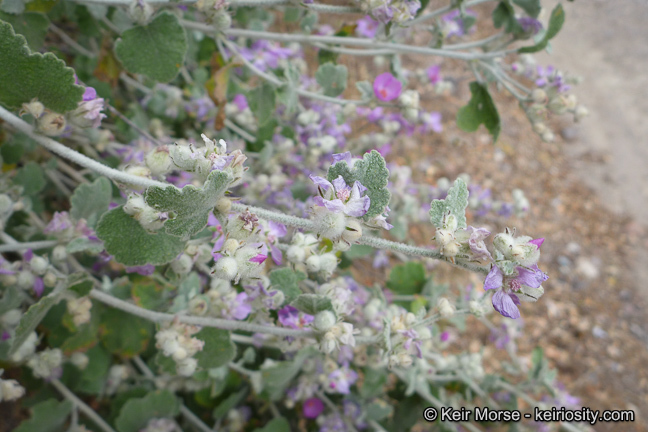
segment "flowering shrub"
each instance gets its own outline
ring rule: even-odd
[[[438,9],[417,0],[354,1],[342,5],[278,0],[173,2],[134,0],[33,1],[3,0],[0,6],[0,154],[4,163],[0,184],[0,285],[0,362],[5,371],[0,380],[0,401],[15,401],[32,414],[15,429],[20,432],[54,430],[121,432],[195,430],[283,432],[293,430],[324,431],[483,430],[487,423],[424,418],[424,408],[456,407],[525,410],[578,403],[563,390],[538,347],[528,363],[515,350],[525,301],[538,301],[548,276],[538,267],[543,234],[519,235],[514,228],[492,235],[486,221],[524,215],[530,204],[521,190],[512,191],[513,202],[504,202],[465,175],[430,186],[413,181],[412,168],[387,161],[401,136],[440,134],[447,119],[422,107],[418,87],[424,85],[441,95],[454,87],[440,63],[408,69],[408,54],[460,59],[474,75],[469,102],[457,112],[457,125],[468,133],[484,125],[496,142],[502,125],[490,92],[499,87],[517,98],[537,133],[548,142],[554,137],[546,122],[550,114],[572,113],[576,120],[588,113],[568,92],[574,81],[553,68],[535,66],[532,53],[546,49],[565,21],[561,6],[544,15],[539,0],[455,1]],[[481,353],[458,352],[451,344],[470,324],[490,327],[493,346],[507,350],[511,360],[490,368]],[[457,293],[433,281],[430,263],[435,260],[479,275],[484,285]],[[365,287],[360,281],[357,264],[369,258],[374,269],[391,268],[388,281]],[[373,56],[375,76],[353,77],[346,67],[348,56]],[[410,225],[430,222],[436,231],[433,239],[409,239]],[[497,31],[479,39],[491,22]],[[581,426],[562,422],[562,427],[577,431]],[[550,427],[521,423],[519,428]]]

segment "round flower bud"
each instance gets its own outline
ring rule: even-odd
[[[195,372],[197,368],[198,364],[197,360],[194,358],[187,358],[180,362],[176,364],[176,371],[179,375],[183,376],[188,377],[192,376]]]
[[[54,273],[50,272],[47,272],[43,278],[44,285],[49,288],[51,288],[55,286],[57,281],[57,277]]]
[[[240,246],[240,242],[235,239],[231,238],[227,240],[226,240],[223,246],[223,251],[228,252],[226,253],[233,254]]]
[[[213,24],[216,31],[219,32],[227,30],[231,27],[232,21],[231,15],[225,11],[222,10],[214,16],[213,20]]]
[[[320,351],[326,354],[329,354],[333,352],[337,346],[335,334],[329,331],[324,334],[320,343]]]
[[[444,247],[451,243],[455,238],[454,239],[454,234],[450,231],[449,230],[437,229],[435,236],[435,240],[438,245],[443,248]]]
[[[31,114],[36,120],[43,114],[44,110],[44,106],[42,103],[35,100],[32,100],[31,102],[23,104],[19,114],[21,116],[25,114]]]
[[[171,170],[173,164],[170,156],[168,146],[160,146],[147,154],[144,160],[152,175],[156,176],[163,175],[167,173]]]
[[[413,361],[412,356],[405,352],[403,352],[398,355],[398,362],[400,366],[404,368],[408,368],[412,365]]]
[[[61,135],[64,131],[66,127],[66,121],[64,116],[60,114],[51,112],[45,114],[37,120],[37,130],[45,135],[50,136],[57,136]]]
[[[142,0],[135,0],[130,4],[129,9],[129,15],[131,19],[140,25],[146,25],[151,17],[154,11],[151,5],[149,5],[146,1]]]
[[[585,107],[581,105],[580,105],[576,107],[574,115],[577,122],[589,115],[589,110]]]
[[[306,262],[306,266],[308,271],[312,273],[318,272],[320,269],[320,257],[317,255],[313,255],[307,259]]]
[[[542,103],[546,103],[547,99],[547,95],[545,91],[542,89],[537,88],[532,92],[531,97],[534,102],[542,104]]]
[[[305,257],[305,253],[304,248],[300,246],[293,245],[288,248],[286,255],[287,259],[291,262],[295,264],[299,264],[304,262]]]
[[[546,125],[544,123],[540,122],[537,122],[533,124],[533,128],[536,133],[541,135],[548,131],[548,129]]]
[[[237,262],[234,258],[230,257],[221,257],[216,263],[214,267],[213,272],[214,276],[220,279],[233,280],[236,276],[238,272],[238,266]]]
[[[206,314],[209,308],[207,301],[202,297],[196,297],[191,299],[189,303],[189,312],[193,315],[202,316]]]
[[[29,271],[22,271],[18,274],[17,279],[17,284],[20,288],[25,289],[29,289],[33,287],[35,280],[35,276]]]
[[[25,390],[17,381],[12,379],[13,380],[0,380],[0,401],[10,401],[18,399],[25,395]]]
[[[52,260],[55,262],[60,262],[64,261],[67,257],[67,254],[66,247],[62,245],[58,245],[53,249],[52,254]]]
[[[478,317],[480,317],[484,316],[485,311],[480,302],[474,301],[470,301],[469,304],[469,309],[472,314]]]
[[[437,305],[439,309],[439,312],[442,317],[450,317],[450,316],[454,315],[455,310],[453,306],[452,306],[446,297],[442,297],[438,300]]]
[[[314,208],[313,216],[313,220],[315,224],[315,228],[320,235],[326,238],[333,240],[338,240],[345,230],[346,226],[346,218],[343,212],[335,213],[330,211],[324,207],[318,207],[320,206]]]
[[[442,254],[445,256],[452,257],[456,256],[459,252],[460,248],[460,244],[456,242],[451,242],[443,248],[443,250]]]
[[[0,317],[0,321],[4,326],[11,327],[18,325],[22,316],[21,310],[17,309],[11,309],[5,313]]]
[[[192,258],[185,254],[181,254],[179,258],[171,262],[171,267],[176,274],[183,275],[188,274],[191,270],[193,266]]]
[[[47,261],[47,260],[42,257],[38,256],[34,256],[30,262],[30,266],[34,273],[35,273],[40,276],[42,276],[46,272],[49,265]]]
[[[376,299],[372,299],[372,300],[368,302],[366,306],[364,308],[364,314],[365,318],[369,320],[373,320],[376,316],[377,317],[380,311],[380,304],[381,306],[380,300]]]
[[[320,270],[330,275],[337,269],[338,261],[336,256],[332,253],[327,253],[320,256]]]
[[[180,361],[185,359],[188,355],[185,349],[180,347],[174,351],[172,355],[172,358],[176,361]]]
[[[541,137],[543,141],[548,142],[553,142],[555,138],[555,135],[550,131],[548,130],[544,133],[543,133]]]
[[[362,236],[362,226],[358,220],[354,219],[348,219],[345,230],[342,234],[342,238],[345,242],[353,244]]]
[[[9,213],[13,210],[13,202],[10,197],[6,194],[0,194],[0,214],[3,215]]]
[[[335,325],[337,321],[335,315],[330,311],[326,310],[320,312],[315,315],[313,324],[315,328],[320,331],[326,331]]]
[[[215,206],[216,210],[221,213],[227,213],[231,210],[232,204],[231,200],[230,199],[226,197],[221,197],[217,202]]]
[[[86,368],[89,362],[89,358],[88,357],[85,353],[79,352],[74,352],[70,358],[70,361],[77,367],[82,370]]]

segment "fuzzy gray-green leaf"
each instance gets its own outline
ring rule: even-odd
[[[64,62],[51,53],[43,54],[31,53],[25,39],[22,35],[16,35],[12,26],[4,21],[0,21],[0,103],[13,108],[18,108],[24,103],[36,98],[48,108],[54,111],[62,113],[73,110],[82,99],[84,88],[75,84],[73,69],[66,67]]]
[[[442,200],[433,200],[431,203],[431,208],[429,212],[431,222],[435,227],[442,228],[445,216],[448,212],[456,218],[457,222],[458,228],[466,228],[466,221],[465,210],[468,204],[468,198],[469,194],[467,186],[463,179],[458,178],[449,190],[446,198]]]
[[[143,74],[156,81],[167,82],[172,80],[176,76],[184,62],[185,54],[187,50],[187,40],[185,32],[177,17],[171,13],[166,11],[159,14],[147,26],[137,26],[124,32],[121,39],[115,43],[115,53],[120,61],[129,72]]]
[[[115,421],[116,429],[120,432],[136,432],[146,427],[148,421],[154,418],[172,418],[179,414],[180,406],[179,399],[167,390],[159,390],[150,393],[142,398],[137,398],[129,399],[120,410],[119,415]]]
[[[71,205],[70,215],[76,220],[85,219],[89,227],[94,227],[100,216],[107,211],[112,197],[112,187],[110,182],[106,177],[101,177],[91,183],[85,183],[80,185],[74,192],[70,199]]]
[[[319,67],[315,75],[316,81],[323,87],[325,96],[336,97],[343,93],[347,85],[348,72],[346,66],[342,65],[335,65],[329,62],[319,66]]]
[[[178,256],[184,250],[184,242],[177,237],[171,236],[163,232],[152,234],[146,231],[139,222],[124,212],[122,205],[103,214],[96,227],[97,236],[103,241],[107,252],[112,255],[116,261],[129,266],[138,266],[148,264],[159,265],[168,263]]]
[[[167,234],[187,239],[203,230],[208,222],[209,212],[213,210],[216,203],[225,193],[232,180],[231,176],[225,172],[215,170],[210,173],[202,188],[197,188],[191,184],[179,189],[175,186],[161,187],[153,186],[148,188],[145,197],[147,204],[161,212],[169,212],[170,219],[165,222],[164,227]]]

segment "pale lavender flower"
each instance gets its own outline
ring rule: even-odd
[[[230,319],[242,320],[246,319],[248,315],[252,312],[252,306],[247,302],[248,298],[247,293],[243,292],[238,294],[232,299],[223,299],[224,305],[225,303],[225,308],[221,310],[223,317]]]
[[[45,228],[43,232],[46,234],[60,233],[74,227],[68,212],[63,212],[55,212],[51,220]]]
[[[514,319],[520,318],[520,313],[517,306],[521,304],[518,296],[514,293],[520,293],[522,284],[531,288],[539,288],[544,281],[549,277],[535,265],[529,268],[521,267],[517,267],[513,276],[506,276],[495,264],[485,279],[484,290],[495,289],[497,290],[492,298],[492,302],[495,309],[504,316]]]
[[[334,392],[342,394],[350,394],[350,388],[356,381],[358,377],[357,373],[352,369],[350,369],[348,365],[344,365],[344,366],[332,372],[328,375],[328,391]]]
[[[373,84],[373,88],[376,98],[382,101],[390,101],[396,99],[401,94],[402,88],[402,83],[389,72],[385,72],[377,76]]]
[[[394,12],[391,6],[390,7],[391,0],[382,0],[382,2],[373,7],[373,8],[370,12],[373,17],[378,21],[384,24],[387,24],[393,18]]]
[[[427,113],[421,111],[420,118],[422,122],[422,132],[425,133],[429,132],[430,130],[440,134],[443,130],[442,122],[442,117],[441,113],[434,111]]]
[[[136,273],[144,276],[148,276],[154,273],[155,271],[155,266],[154,266],[150,264],[145,264],[147,265],[128,267],[126,267],[126,273]]]
[[[426,71],[427,75],[430,81],[433,85],[438,83],[442,81],[441,69],[441,65],[433,65],[426,69]]]
[[[483,228],[476,228],[468,225],[467,231],[470,233],[470,237],[468,241],[469,247],[475,258],[480,259],[487,259],[492,260],[492,257],[485,244],[484,241],[490,234],[490,232]]]
[[[232,100],[232,104],[233,102],[237,107],[239,111],[243,111],[249,107],[246,97],[242,94],[236,94]]]
[[[312,315],[302,313],[293,306],[288,305],[278,311],[278,319],[280,323],[284,326],[289,327],[295,329],[299,329],[303,328],[309,324],[313,322],[314,318]]]
[[[357,26],[355,31],[358,36],[360,36],[373,39],[375,37],[380,25],[379,21],[376,21],[369,16],[365,16],[357,21]]]
[[[542,23],[538,20],[531,17],[523,17],[516,19],[522,28],[523,31],[531,35],[535,35],[543,29]]]
[[[310,179],[317,185],[320,195],[315,197],[314,201],[317,206],[324,207],[330,211],[336,213],[342,212],[349,216],[356,217],[360,217],[365,215],[369,209],[370,205],[370,200],[368,196],[361,196],[368,190],[359,181],[355,181],[353,186],[349,187],[341,176],[330,182],[322,177],[310,175]]]

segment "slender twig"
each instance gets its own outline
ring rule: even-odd
[[[48,248],[56,246],[58,243],[58,241],[52,240],[47,240],[43,241],[40,241],[8,244],[0,245],[0,253],[20,251],[24,250],[31,249],[35,250]],[[9,243],[3,235],[2,239],[5,243]]]
[[[158,146],[162,146],[163,144],[133,122],[115,108],[109,104],[106,105],[109,111],[118,117],[127,124],[134,129],[141,135],[146,138],[153,143]]]
[[[50,380],[50,382],[60,394],[70,401],[84,414],[94,423],[105,432],[115,432],[115,430],[107,423],[91,408],[80,399],[62,383],[56,379]]]
[[[374,49],[378,48],[382,48],[390,50],[392,54],[406,53],[423,54],[465,60],[487,59],[500,57],[516,51],[515,50],[501,51],[495,51],[483,53],[465,53],[412,45],[378,41],[372,39],[366,38],[331,36],[296,34],[268,32],[234,28],[231,28],[224,31],[225,35],[255,39],[270,40],[287,43],[294,42],[311,44],[318,43],[353,46],[362,46]],[[201,23],[185,20],[181,20],[181,24],[186,28],[201,31],[207,34],[213,34],[214,30],[213,26]]]
[[[449,6],[438,9],[426,14],[420,16],[412,20],[407,23],[409,27],[430,20],[446,13],[458,7],[457,4],[461,2],[452,1]],[[495,0],[473,0],[469,1],[463,2],[463,4],[466,8],[491,1]]]
[[[255,142],[257,138],[253,135],[243,129],[232,121],[226,118],[224,123],[226,127],[230,129],[234,132],[236,133],[244,139],[250,142]]]
[[[69,36],[62,30],[50,22],[50,29],[55,33],[69,46],[77,51],[81,54],[87,57],[92,58],[96,57],[96,54],[92,52],[80,45]]]
[[[301,6],[303,8],[317,12],[337,14],[357,14],[362,12],[359,8],[350,6],[343,6],[323,4],[297,4],[289,0],[230,0],[227,5],[234,8],[243,7],[263,7],[287,5]],[[115,6],[126,6],[130,4],[130,0],[76,0],[77,3],[94,4],[101,4]],[[176,2],[169,0],[147,0],[148,3],[159,5],[170,4],[175,4],[188,5],[195,4],[198,0],[183,0]]]

